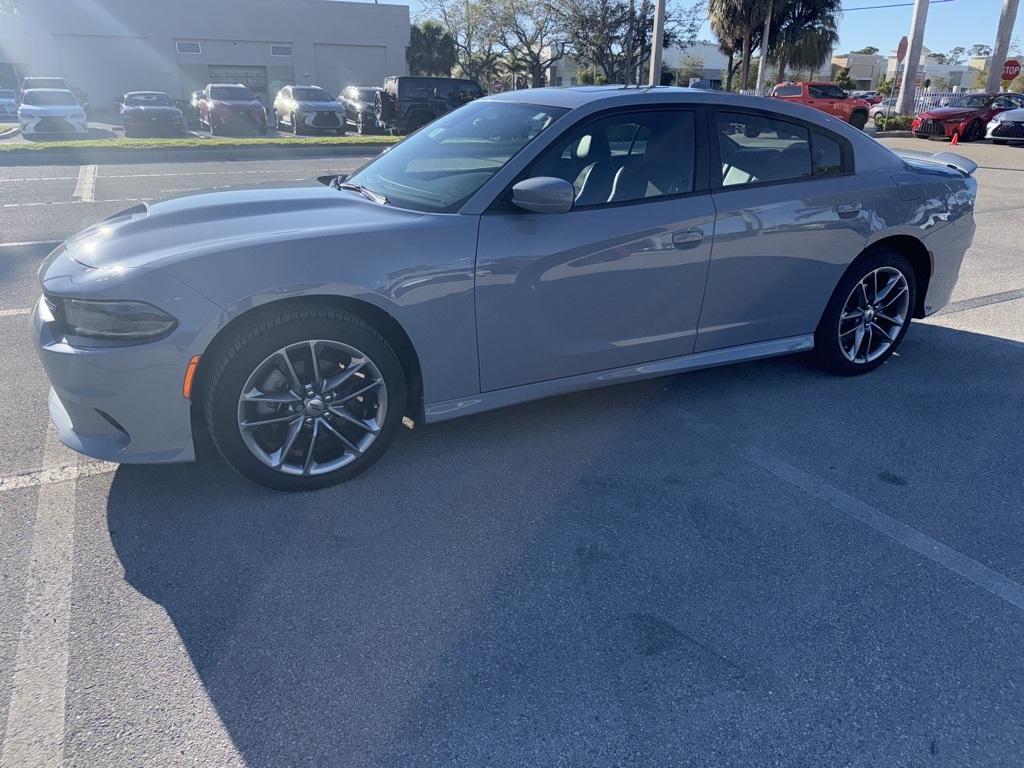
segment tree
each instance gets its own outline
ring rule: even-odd
[[[880,75],[880,76],[875,90],[880,94],[887,97],[891,95],[893,91],[893,83],[888,79],[884,73]]]
[[[948,55],[941,53],[930,53],[926,58],[936,62],[937,64],[944,65],[948,64]]]
[[[835,67],[832,79],[835,85],[847,91],[856,90],[856,84],[850,77],[849,68],[843,67]]]
[[[707,8],[710,26],[719,43],[719,50],[728,57],[725,90],[732,90],[732,83],[735,70],[734,57],[742,45],[742,36],[739,31],[737,6],[731,0],[708,0]]]
[[[529,72],[532,87],[543,87],[546,83],[545,78],[548,68],[567,54],[568,38],[561,14],[549,0],[493,0],[490,4],[497,31],[497,36],[507,52],[512,53],[525,64]]]
[[[455,42],[451,34],[444,29],[437,21],[427,20],[410,28],[410,44],[405,53],[411,74],[433,76],[450,76],[452,69],[458,61]]]
[[[4,14],[13,15],[19,13],[18,3],[17,0],[0,0],[0,14]]]
[[[950,51],[946,56],[947,63],[950,65],[958,66],[963,64],[966,58],[967,50],[961,46],[957,46]]]
[[[985,90],[987,87],[989,72],[988,68],[977,70],[971,87],[975,90]]]
[[[992,50],[991,46],[983,44],[974,44],[970,49],[971,56],[976,57],[986,57],[992,55]]]
[[[562,0],[558,3],[571,53],[582,67],[596,66],[610,82],[634,82],[641,73],[645,73],[650,53],[650,41],[654,11],[653,2],[642,2],[639,9],[628,0]],[[702,19],[702,7],[700,3],[685,10],[670,2],[666,7],[664,45],[685,48],[694,44]]]
[[[839,41],[838,20],[841,13],[841,0],[784,0],[779,9],[779,15],[774,17],[773,24],[775,31],[769,47],[770,56],[778,66],[778,82],[784,81],[787,67],[814,71],[824,64]]]
[[[851,52],[853,54],[857,54],[874,55],[878,53],[880,49],[876,47],[872,46],[867,46],[867,47]]]
[[[463,76],[485,83],[491,82],[496,75],[499,60],[503,52],[495,31],[494,21],[488,3],[483,0],[426,0],[425,7],[451,37],[455,45],[457,65]]]
[[[681,59],[678,67],[676,71],[676,83],[679,85],[688,85],[692,79],[701,79],[703,76],[704,64],[703,59],[699,56],[691,54],[684,54]]]

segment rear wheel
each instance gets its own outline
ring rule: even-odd
[[[867,114],[859,110],[851,115],[849,120],[850,124],[859,130],[863,130],[867,121]]]
[[[916,297],[916,283],[914,271],[907,259],[899,252],[888,248],[877,248],[861,256],[846,272],[833,293],[815,333],[815,352],[825,368],[840,375],[856,375],[869,372],[881,365],[895,352],[909,328]]]
[[[968,126],[961,137],[961,141],[968,142],[976,141],[984,137],[984,128],[982,124],[979,120],[973,120]]]
[[[281,490],[308,490],[328,486],[354,477],[377,461],[392,441],[404,415],[406,387],[401,363],[385,339],[361,319],[346,312],[322,308],[295,311],[264,319],[241,331],[211,370],[204,402],[207,425],[218,450],[235,469],[257,483]]]

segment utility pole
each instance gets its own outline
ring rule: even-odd
[[[909,38],[909,51],[905,61],[903,75],[896,110],[899,114],[906,115],[913,114],[915,107],[916,81],[923,45],[923,38],[929,5],[929,0],[915,0],[911,30]]]
[[[761,49],[761,54],[755,88],[755,93],[760,94],[764,86],[768,55],[767,54],[771,24],[772,7],[773,3],[772,0],[768,0]]]
[[[1004,0],[993,53],[990,65],[986,90],[990,92],[997,92],[1001,90],[1002,84],[1001,78],[1003,65],[1007,57],[1010,38],[1015,22],[1019,5],[1019,0]]]
[[[649,85],[654,86],[660,85],[663,53],[663,41],[665,14],[665,0],[656,0],[649,74]]]

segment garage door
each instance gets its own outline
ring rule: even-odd
[[[239,83],[247,86],[264,104],[268,104],[268,83],[266,67],[260,66],[216,65],[209,65],[210,83]]]
[[[380,85],[388,74],[398,74],[387,71],[386,49],[382,46],[371,46],[315,44],[314,48],[317,83],[336,96],[348,85]]]

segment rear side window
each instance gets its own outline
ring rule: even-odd
[[[802,95],[802,90],[800,86],[778,86],[775,90],[774,95],[778,97],[798,97]]]
[[[811,144],[814,175],[834,175],[845,171],[842,147],[838,141],[820,132],[814,131],[811,136]]]
[[[809,85],[808,90],[810,97],[824,99],[841,99],[846,98],[846,93],[838,87],[833,85],[824,84],[822,85]]]
[[[795,123],[751,114],[720,112],[716,115],[716,131],[721,161],[721,185],[725,187],[791,180],[810,177],[813,171],[810,135],[808,129]]]

